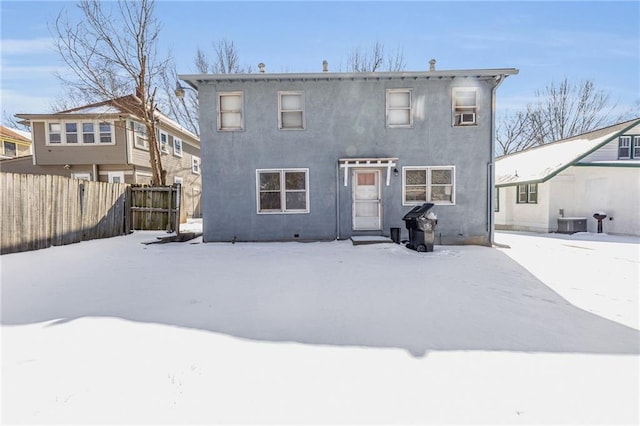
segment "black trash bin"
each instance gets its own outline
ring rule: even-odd
[[[435,230],[437,223],[437,218],[433,212],[429,213],[428,212],[434,204],[430,203],[425,203],[420,206],[416,206],[406,214],[403,218],[405,225],[409,232],[409,240],[405,247],[421,252],[432,252],[434,248]]]

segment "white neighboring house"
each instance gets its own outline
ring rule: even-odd
[[[607,216],[602,222],[603,233],[615,234],[640,235],[640,118],[569,138],[498,158],[495,164],[495,184],[494,219],[495,229],[502,230],[573,233],[580,231],[597,232],[598,222],[593,216],[597,213],[603,213]]]

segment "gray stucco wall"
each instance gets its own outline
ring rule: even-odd
[[[455,205],[436,205],[433,209],[440,219],[436,231],[436,243],[462,243],[485,244],[489,243],[488,216],[488,165],[492,160],[492,89],[495,85],[495,78],[469,78],[431,79],[373,79],[301,81],[272,80],[213,82],[202,83],[199,87],[201,146],[203,175],[204,241],[244,241],[347,238],[357,234],[352,231],[352,184],[343,187],[343,171],[338,169],[338,158],[398,157],[398,177],[392,174],[389,187],[385,185],[386,169],[381,170],[383,222],[381,234],[389,235],[390,227],[401,227],[403,238],[408,236],[402,218],[412,207],[402,205],[402,166],[455,166]],[[256,197],[256,169],[309,168],[310,212],[305,214],[257,214]],[[216,92],[242,91],[244,95],[244,131],[217,131]],[[278,130],[277,91],[303,90],[305,95],[305,130]],[[412,128],[387,128],[385,123],[386,107],[386,89],[412,88],[414,119]],[[476,126],[452,127],[452,87],[478,87],[478,121]]]

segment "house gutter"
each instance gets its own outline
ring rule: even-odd
[[[497,83],[492,89],[491,136],[491,160],[487,167],[489,191],[488,190],[487,216],[488,220],[487,221],[489,237],[489,242],[492,247],[495,243],[494,238],[494,205],[493,207],[495,196],[495,174],[494,170],[495,160],[496,128],[495,122],[496,118],[496,93],[498,88],[506,78],[508,74],[499,74],[496,79]]]

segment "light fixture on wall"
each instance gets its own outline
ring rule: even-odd
[[[65,170],[67,170],[71,169],[72,166],[70,164],[66,164],[63,166]]]
[[[197,96],[197,90],[191,87],[186,86],[182,86],[179,81],[176,81],[176,87],[174,91],[175,96],[180,99],[183,99],[185,95],[185,90],[193,90],[196,94],[196,98]]]
[[[394,176],[398,176],[399,174],[399,172],[397,168],[394,168],[393,172],[394,174]]]

